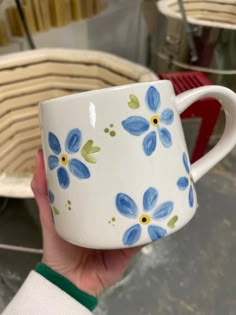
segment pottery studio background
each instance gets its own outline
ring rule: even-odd
[[[177,94],[193,87],[214,84],[224,85],[236,91],[235,39],[236,29],[235,4],[228,0],[223,3],[217,0],[209,2],[166,0],[157,1],[151,0],[62,0],[58,1],[48,0],[24,0],[20,1],[29,31],[28,38],[14,0],[5,0],[0,3],[0,71],[5,68],[1,60],[8,54],[33,49],[46,48],[81,49],[98,50],[111,53],[146,67],[157,75],[159,79],[170,79],[173,83]],[[236,172],[236,149],[197,183],[196,187],[198,194],[199,208],[195,217],[184,229],[166,239],[144,248],[139,256],[135,259],[122,279],[101,298],[95,314],[120,314],[139,315],[143,314],[184,315],[192,314],[201,315],[235,315],[236,303],[236,278],[235,274],[236,256],[236,214],[235,210]],[[33,198],[14,198],[9,192],[9,196],[0,196],[0,311],[9,302],[27,275],[41,257],[41,235],[37,209]],[[224,115],[218,103],[212,100],[202,100],[193,106],[182,117],[190,157],[193,162],[218,142],[224,128]],[[5,176],[4,167],[0,167],[1,177]],[[4,82],[1,78],[0,88]]]

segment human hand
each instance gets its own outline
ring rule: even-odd
[[[96,250],[79,247],[64,240],[56,233],[52,220],[47,188],[43,156],[42,152],[38,152],[37,163],[35,173],[31,185],[39,208],[39,212],[42,229],[43,241],[43,247],[44,251],[42,261],[44,263],[49,267],[69,280],[80,289],[89,294],[97,296],[117,281],[125,270],[133,257],[140,249],[140,247],[116,250]]]

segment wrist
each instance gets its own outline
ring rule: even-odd
[[[42,263],[51,269],[71,282],[73,285],[89,295],[93,296],[97,298],[100,294],[97,289],[97,285],[92,282],[89,281],[90,275],[90,273],[87,278],[84,272],[83,273],[83,268],[78,268],[81,270],[77,270],[76,266],[72,263],[66,262],[61,263],[54,260],[47,259],[43,256],[41,262]]]
[[[96,297],[85,292],[81,290],[65,277],[55,271],[42,262],[41,262],[36,265],[35,271],[39,273],[42,276],[68,294],[91,311],[93,311],[97,305],[98,301]]]

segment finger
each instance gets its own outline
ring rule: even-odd
[[[137,247],[130,248],[124,249],[117,249],[104,252],[105,257],[107,266],[109,267],[108,269],[112,268],[113,272],[115,269],[118,275],[120,274],[122,270],[125,270],[132,259],[142,248],[144,246],[139,246]]]
[[[51,209],[49,201],[48,193],[46,176],[43,155],[42,151],[38,153],[35,172],[31,184],[39,210],[42,231],[44,252],[42,260],[46,263],[52,253],[58,250],[59,246],[57,245],[61,243],[61,239],[56,232],[53,222]]]
[[[32,188],[35,193],[37,198],[39,195],[43,195],[47,194],[47,185],[45,171],[43,156],[43,154],[41,150],[40,150],[37,155],[35,172],[33,177],[32,184]]]
[[[123,252],[124,260],[123,258],[124,264],[126,263],[129,264],[129,263],[136,254],[139,253],[144,246],[136,246],[138,247],[134,247],[121,250]]]
[[[34,175],[32,181],[31,186],[35,196],[36,201],[38,205],[40,217],[42,228],[53,229],[53,226],[51,212],[48,195],[47,185],[43,155],[42,151],[40,151],[37,156],[36,167]]]

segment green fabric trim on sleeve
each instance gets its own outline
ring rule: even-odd
[[[88,294],[78,288],[70,281],[63,276],[58,273],[54,271],[46,265],[41,262],[36,265],[35,271],[51,282],[65,292],[72,297],[91,311],[93,311],[97,305],[98,303],[98,299],[94,296]]]

